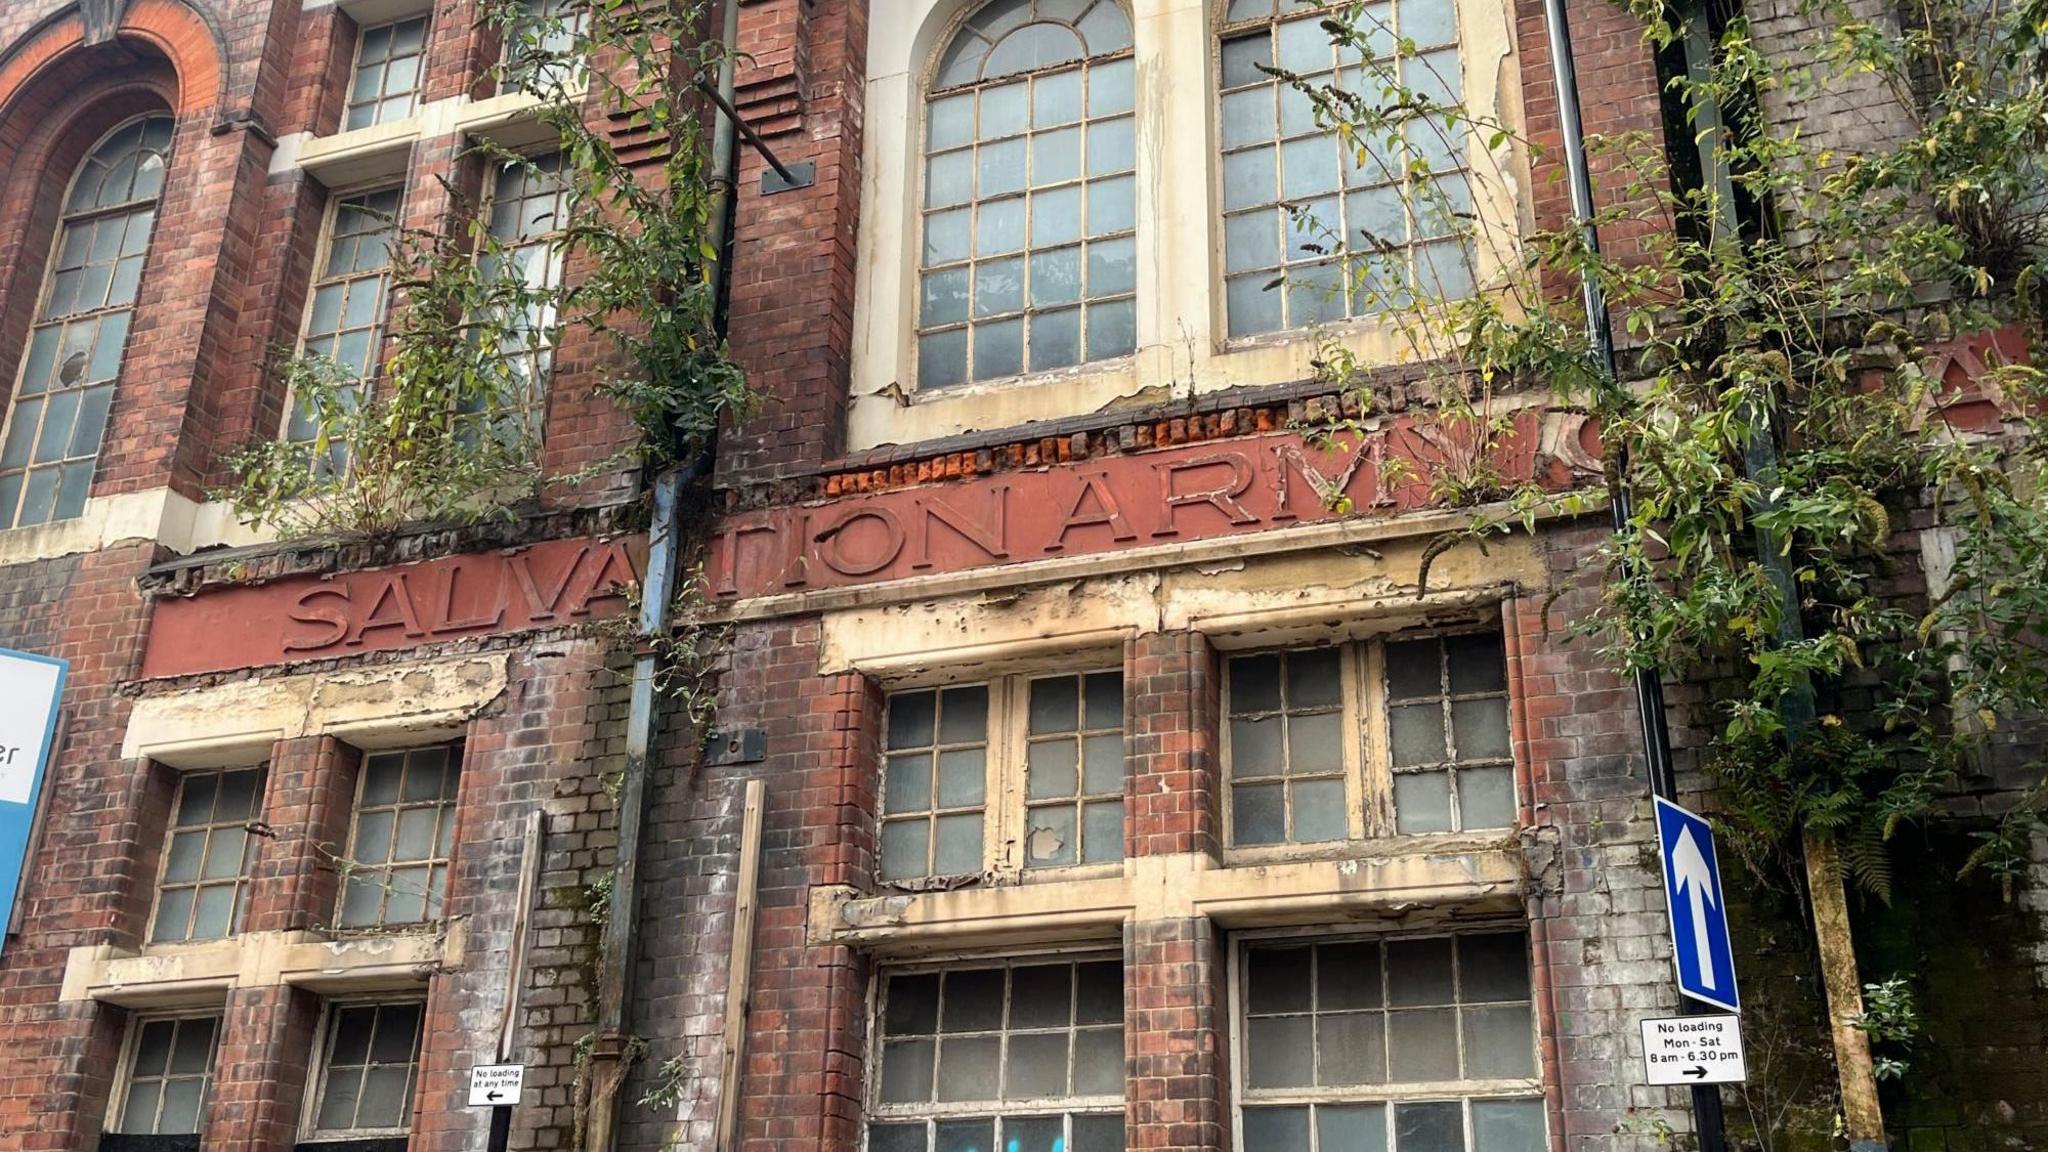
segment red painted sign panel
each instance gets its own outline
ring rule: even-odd
[[[1395,418],[1372,430],[1341,433],[1322,444],[1292,433],[1212,442],[989,477],[970,483],[931,485],[731,517],[714,538],[704,573],[711,595],[732,600],[1286,528],[1352,517],[1387,516],[1440,503],[1443,482],[1498,477],[1504,484],[1535,480],[1560,489],[1598,467],[1596,439],[1582,417],[1528,409],[1491,434],[1474,425]]]
[[[339,575],[295,577],[160,600],[155,607],[142,668],[145,677],[175,676],[402,648],[463,637],[560,626],[624,609],[626,588],[639,580],[645,545],[639,537],[608,540],[566,540]]]

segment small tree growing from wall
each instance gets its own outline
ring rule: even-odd
[[[716,320],[720,174],[714,172],[702,90],[716,74],[726,49],[704,32],[704,7],[696,1],[572,0],[564,5],[492,0],[481,19],[505,41],[504,62],[495,69],[501,90],[518,89],[534,101],[529,114],[554,137],[545,169],[534,155],[479,138],[469,145],[493,172],[522,167],[533,181],[565,185],[565,219],[549,222],[548,258],[572,270],[571,280],[532,276],[536,256],[493,234],[486,206],[450,185],[446,227],[392,229],[393,296],[388,350],[368,381],[319,356],[280,356],[276,373],[295,408],[299,436],[253,442],[229,460],[234,483],[222,492],[244,521],[288,535],[380,535],[415,522],[507,515],[551,482],[584,478],[544,475],[539,462],[541,419],[535,366],[573,330],[602,335],[613,353],[598,385],[637,423],[641,461],[656,469],[692,456],[708,444],[724,415],[747,402],[743,375],[728,357]]]

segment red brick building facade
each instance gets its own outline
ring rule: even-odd
[[[720,635],[705,740],[670,702],[645,766],[626,1036],[597,1034],[633,652],[616,617],[647,564],[643,477],[629,466],[555,494],[529,516],[352,545],[278,544],[239,527],[216,496],[228,451],[291,430],[279,348],[369,357],[383,335],[383,270],[365,237],[378,211],[422,227],[450,219],[448,190],[515,195],[464,144],[484,138],[543,149],[529,106],[489,81],[498,39],[465,3],[444,0],[17,0],[0,8],[0,377],[13,387],[22,458],[0,454],[0,646],[57,656],[72,665],[40,833],[0,952],[0,1148],[212,1148],[338,1152],[618,1146],[712,1152],[1588,1152],[1650,1146],[1690,1125],[1681,1094],[1644,1083],[1636,1021],[1674,1010],[1633,700],[1591,645],[1565,645],[1561,626],[1589,610],[1596,588],[1555,597],[1600,538],[1599,524],[1551,520],[1482,552],[1428,551],[1464,515],[1433,506],[1431,477],[1476,455],[1518,477],[1582,484],[1598,463],[1585,427],[1530,400],[1497,443],[1445,440],[1402,412],[1422,401],[1369,317],[1321,316],[1381,370],[1373,412],[1318,370],[1321,303],[1259,294],[1269,267],[1298,262],[1283,203],[1323,193],[1371,212],[1370,184],[1313,150],[1324,145],[1255,63],[1316,49],[1291,0],[740,0],[736,108],[783,165],[809,181],[784,189],[757,147],[742,150],[730,266],[729,337],[759,405],[730,429],[689,516],[703,621]],[[1480,211],[1512,238],[1566,213],[1542,8],[1532,0],[1400,0],[1440,79],[1543,146],[1505,149],[1499,179],[1466,178]],[[1661,131],[1655,62],[1626,13],[1606,3],[1572,3],[1590,132]],[[597,389],[607,351],[594,336],[555,351],[543,462],[557,473],[613,459],[637,434]],[[526,1065],[523,1099],[495,1135],[492,1110],[468,1104],[470,1068]],[[625,1055],[625,1088],[598,1090],[591,1052]],[[1301,428],[1357,421],[1333,447]]]

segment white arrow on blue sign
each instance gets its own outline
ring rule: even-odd
[[[1731,1012],[1740,1011],[1726,907],[1711,828],[1705,819],[1659,796],[1655,804],[1668,910],[1679,988],[1685,995]]]

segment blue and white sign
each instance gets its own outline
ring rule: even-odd
[[[69,664],[62,660],[0,648],[0,931],[11,920],[36,816],[38,800],[57,722],[62,691]]]
[[[1705,819],[1660,797],[1655,804],[1667,902],[1679,988],[1685,995],[1731,1012],[1740,1011],[1726,908],[1711,827]]]

